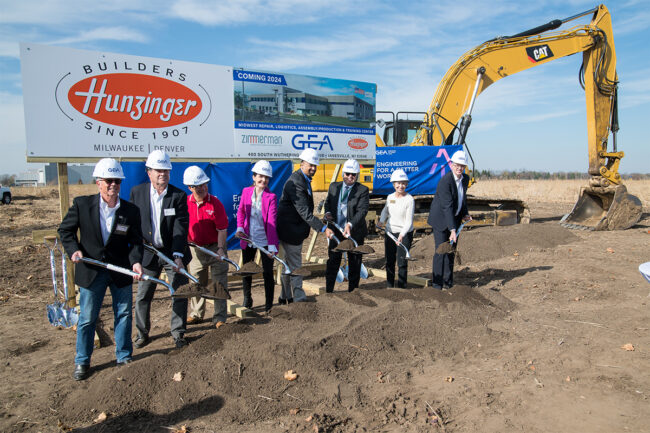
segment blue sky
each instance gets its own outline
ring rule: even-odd
[[[41,165],[25,163],[25,139],[18,41],[31,42],[85,49],[362,81],[377,83],[377,110],[425,111],[447,69],[466,51],[493,37],[517,33],[557,18],[562,19],[598,5],[592,1],[554,0],[532,2],[510,1],[442,1],[230,0],[118,0],[104,1],[78,0],[0,0],[0,174],[13,174]],[[577,78],[582,57],[577,54],[503,79],[486,90],[478,99],[467,141],[479,169],[502,170],[587,171],[587,139],[584,95]],[[649,173],[650,147],[646,128],[650,113],[650,66],[648,40],[650,21],[650,0],[623,0],[607,4],[612,15],[618,62],[620,128],[617,146],[626,153],[619,171]],[[588,16],[570,24],[588,23]]]

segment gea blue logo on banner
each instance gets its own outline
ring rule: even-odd
[[[331,141],[328,135],[323,135],[322,139],[319,138],[319,134],[295,134],[292,139],[292,145],[295,149],[299,150],[303,150],[306,148],[310,148],[315,149],[320,151],[323,147],[328,146],[333,152],[333,146]]]
[[[287,85],[284,75],[277,74],[258,72],[253,71],[237,70],[233,70],[233,79],[236,81],[245,81],[262,83],[269,84],[275,84],[285,86]]]

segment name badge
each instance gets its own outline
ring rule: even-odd
[[[168,209],[164,209],[164,216],[175,216],[175,208],[166,208]]]
[[[124,224],[116,224],[115,233],[118,234],[126,234],[128,231],[129,226]]]
[[[389,203],[391,204],[395,204],[396,202],[396,200],[390,200]]]

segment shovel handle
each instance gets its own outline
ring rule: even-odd
[[[173,267],[177,267],[177,264],[163,253],[157,249],[152,245],[145,243],[144,247],[151,251],[155,254],[161,259],[168,264]],[[185,276],[193,282],[197,284],[199,283],[198,279],[193,276],[185,269],[179,268],[177,272]]]
[[[268,255],[272,255],[274,259],[278,261],[280,263],[285,267],[285,274],[289,274],[292,272],[291,271],[288,265],[281,259],[275,254],[270,253],[268,250],[254,243],[252,240],[245,236],[240,237],[240,240],[241,239],[249,244],[255,248],[259,249],[262,252]]]
[[[466,223],[467,222],[463,222],[459,227],[456,233],[457,240],[461,231],[464,227]],[[450,244],[452,245],[455,243],[452,241],[450,241]]]
[[[222,256],[204,247],[202,247],[192,242],[188,242],[188,245],[192,246],[196,248],[200,251],[213,257],[231,264],[235,267],[236,271],[239,271],[240,269],[239,265],[225,256]]]
[[[394,241],[398,246],[403,248],[405,252],[407,261],[408,260],[412,259],[411,258],[410,252],[404,244],[398,241],[398,239],[391,233],[387,230],[385,230],[386,235]]]
[[[327,222],[331,224],[336,228],[345,236],[343,228],[341,228],[338,224],[333,221],[329,221]],[[346,236],[346,238],[352,240],[355,246],[355,248],[358,247],[358,244],[356,240],[350,236]]]
[[[134,277],[140,275],[131,270],[115,265],[109,263],[105,263],[97,260],[85,257],[81,257],[80,260],[87,263],[120,273]],[[174,290],[170,284],[157,278],[155,278],[145,274],[140,277],[144,280],[148,280],[167,287],[172,295],[174,294]]]

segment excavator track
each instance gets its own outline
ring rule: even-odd
[[[467,199],[468,210],[473,219],[466,225],[471,226],[504,226],[530,223],[530,211],[528,206],[524,201],[507,198],[498,198],[478,197],[468,194]],[[427,220],[431,203],[435,195],[414,195],[415,203],[414,229],[430,229]],[[367,218],[370,232],[376,232],[375,223],[385,205],[386,196],[371,196]]]

